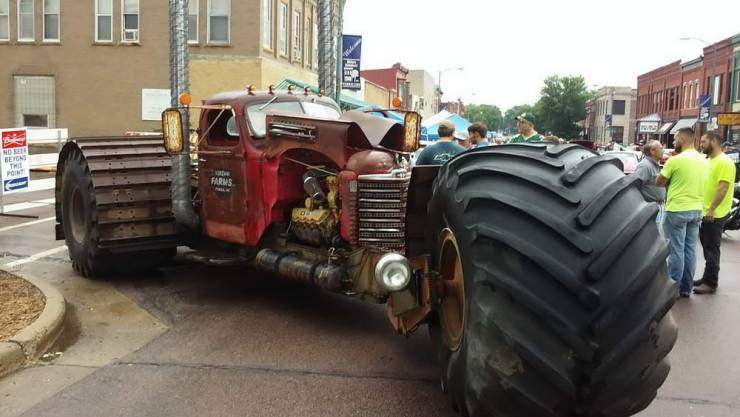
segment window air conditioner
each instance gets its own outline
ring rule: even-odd
[[[138,42],[138,29],[125,29],[123,33],[123,40],[126,42]]]

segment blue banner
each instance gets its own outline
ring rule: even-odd
[[[703,123],[710,123],[710,116],[712,96],[710,95],[699,95],[699,107],[700,109],[698,122]]]
[[[361,90],[360,70],[361,52],[362,37],[355,35],[342,35],[342,88],[350,90]]]

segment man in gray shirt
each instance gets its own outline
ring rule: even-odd
[[[636,168],[635,175],[642,180],[642,184],[640,190],[646,201],[655,202],[662,205],[665,201],[666,197],[666,192],[665,188],[656,186],[656,179],[660,171],[660,162],[663,151],[663,147],[659,141],[653,140],[646,143],[643,147],[644,158],[638,164]]]

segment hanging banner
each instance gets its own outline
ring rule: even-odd
[[[2,194],[8,194],[27,190],[29,186],[29,176],[27,131],[24,127],[23,129],[12,129],[0,130],[0,146],[2,158],[0,161],[0,173],[2,176]]]
[[[712,95],[699,95],[699,109],[700,107],[698,122],[701,123],[710,123],[710,115]]]
[[[342,88],[350,90],[361,90],[360,70],[361,52],[362,37],[355,35],[342,35]]]

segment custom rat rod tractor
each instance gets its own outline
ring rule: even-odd
[[[196,141],[185,137],[182,123],[185,106],[163,112],[163,135],[73,139],[61,150],[56,189],[57,238],[66,240],[74,267],[82,276],[100,276],[126,268],[154,267],[175,254],[176,246],[190,246],[195,259],[215,264],[236,260],[283,277],[358,299],[386,304],[389,319],[396,332],[406,335],[426,323],[439,354],[442,386],[462,415],[622,417],[637,413],[651,402],[669,372],[667,357],[678,334],[670,312],[677,287],[666,276],[667,247],[654,222],[658,207],[643,200],[634,177],[623,175],[620,162],[576,145],[523,144],[485,147],[460,154],[442,167],[411,167],[408,156],[419,147],[420,117],[415,113],[405,113],[404,123],[355,110],[342,114],[333,100],[307,92],[245,91],[218,94],[201,106]]]

